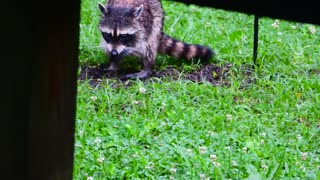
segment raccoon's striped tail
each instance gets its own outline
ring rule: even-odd
[[[188,59],[186,60],[194,59],[198,59],[198,58],[202,61],[206,61],[210,59],[214,54],[214,52],[208,47],[200,45],[190,44],[185,43],[175,39],[163,33],[162,34],[158,51],[159,53],[168,55],[177,58]]]

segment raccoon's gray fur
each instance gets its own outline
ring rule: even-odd
[[[138,57],[142,60],[143,68],[140,72],[126,75],[125,78],[147,78],[152,72],[152,68],[155,62],[157,52],[179,58],[187,59],[198,58],[202,60],[208,60],[214,53],[210,48],[199,45],[194,45],[181,42],[167,35],[163,31],[164,13],[160,0],[108,0],[105,6],[99,2],[98,6],[101,12],[101,18],[99,24],[99,29],[102,34],[102,46],[109,57],[110,65],[109,70],[114,71],[118,70],[118,64],[125,55],[134,55]]]

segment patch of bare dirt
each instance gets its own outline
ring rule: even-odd
[[[226,79],[230,72],[231,64],[227,64],[220,66],[213,64],[205,64],[207,65],[202,65],[198,68],[194,70],[189,72],[181,73],[181,70],[171,66],[166,67],[160,70],[155,70],[151,76],[144,80],[145,81],[151,80],[155,78],[168,78],[173,80],[182,79],[189,80],[194,82],[201,83],[205,81],[217,86],[220,85],[227,85],[230,83]],[[103,78],[110,79],[114,79],[119,80],[125,83],[127,79],[122,79],[123,75],[134,72],[129,69],[123,70],[117,73],[108,72],[107,67],[105,64],[97,66],[81,66],[81,73],[79,77],[80,80],[89,80],[93,85],[100,82]],[[250,77],[250,74],[245,75]]]

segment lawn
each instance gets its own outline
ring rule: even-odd
[[[184,74],[197,71],[202,64],[177,62],[171,58],[159,55],[155,71],[160,71],[173,66],[179,73],[178,77],[153,77],[145,81],[139,80],[120,81],[116,78],[103,78],[96,80],[94,84],[89,80],[79,80],[78,85],[74,164],[74,180],[101,179],[256,179],[320,179],[320,27],[315,25],[265,18],[260,19],[260,29],[258,59],[259,64],[254,70],[252,61],[253,17],[245,14],[210,8],[203,8],[166,1],[162,1],[166,13],[165,32],[169,35],[188,42],[210,46],[217,53],[211,63],[217,66],[228,68],[215,83],[205,81],[197,82],[184,78]],[[81,11],[79,58],[81,66],[95,67],[108,62],[99,47],[100,37],[97,25],[100,16],[96,0],[83,0]]]

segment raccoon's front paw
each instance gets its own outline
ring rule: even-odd
[[[114,65],[110,65],[108,69],[107,70],[111,72],[116,72],[120,69],[118,67]]]
[[[148,78],[151,74],[151,71],[143,70],[137,73],[128,74],[123,77],[123,79],[128,79],[133,78],[144,79]]]

